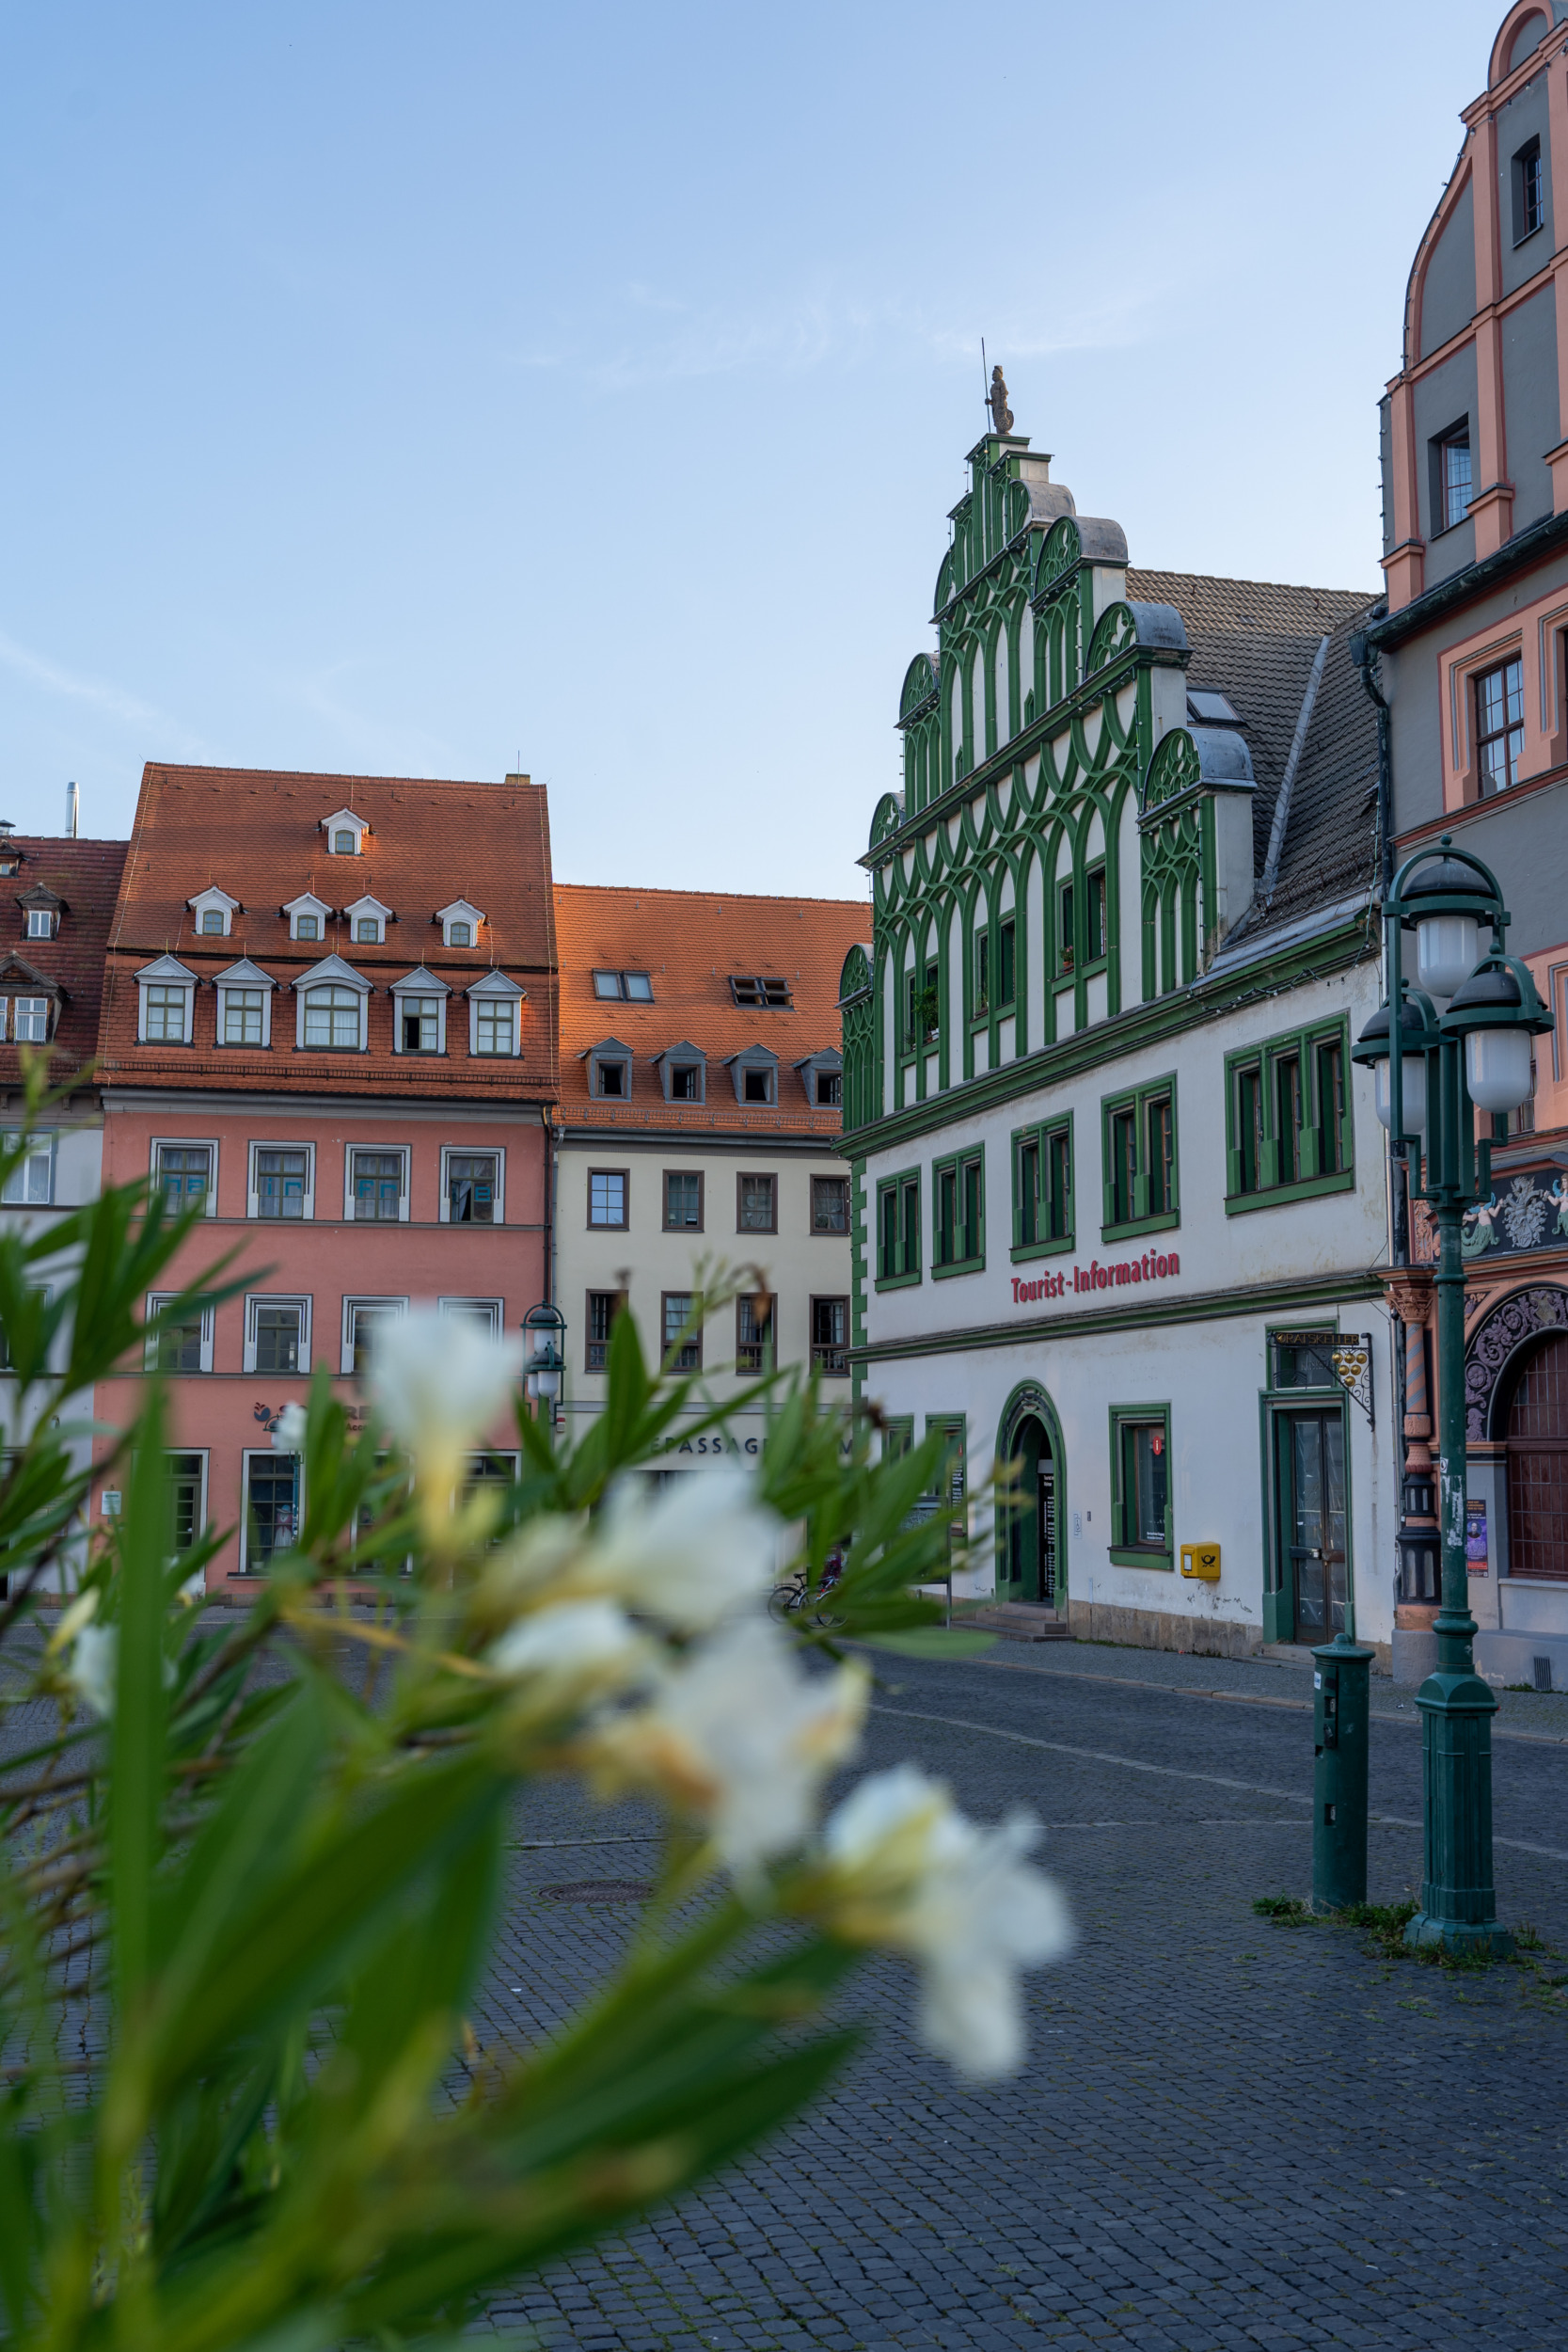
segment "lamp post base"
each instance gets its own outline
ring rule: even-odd
[[[1414,1947],[1500,1956],[1512,1948],[1512,1940],[1497,1923],[1493,1876],[1490,1729],[1497,1700],[1486,1682],[1468,1666],[1440,1667],[1418,1691],[1417,1705],[1422,1718],[1425,1836],[1425,1867],[1418,1911],[1405,1931],[1405,1942]],[[1440,1643],[1454,1632],[1456,1621],[1444,1615],[1436,1623]]]
[[[1514,1948],[1513,1935],[1496,1921],[1474,1927],[1419,1910],[1405,1927],[1403,1941],[1412,1949],[1440,1949],[1457,1956],[1504,1960]]]

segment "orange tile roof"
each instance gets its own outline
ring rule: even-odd
[[[561,1116],[568,1124],[626,1128],[640,1125],[837,1135],[840,1112],[813,1106],[791,1066],[805,1056],[839,1048],[838,993],[841,966],[850,946],[871,940],[870,902],[558,884],[554,890],[561,991]],[[779,1107],[741,1109],[723,1061],[753,1045],[767,1046],[780,1062]],[[697,1047],[707,1058],[706,1104],[666,1103],[654,1056],[683,1041]],[[592,1099],[584,1053],[612,1035],[633,1051],[632,1095],[627,1103]],[[730,975],[784,977],[793,998],[789,1009],[745,1009],[734,1003]],[[651,1004],[599,999],[594,993],[594,970],[647,971],[655,998]]]
[[[555,1093],[554,930],[546,792],[524,776],[495,783],[196,768],[148,763],[109,946],[100,1049],[108,1082],[325,1092],[548,1099]],[[195,1045],[138,1044],[135,971],[167,950],[205,980],[246,955],[278,982],[272,1049],[216,1048],[214,991],[198,990]],[[367,1055],[294,1052],[291,981],[334,952],[372,983]],[[393,1054],[390,983],[422,963],[450,987],[447,1057],[412,1060]],[[469,1057],[463,991],[494,966],[523,986],[520,1058]],[[212,885],[242,902],[227,938],[198,935],[186,901]],[[341,908],[369,895],[394,910],[383,946],[352,943]],[[292,941],[280,907],[311,891],[334,909],[320,942]],[[486,917],[473,950],[447,947],[435,912],[465,898]],[[372,827],[356,858],[331,854],[321,820],[348,806]]]
[[[97,1047],[105,952],[127,851],[125,842],[13,834],[0,838],[0,857],[19,860],[16,874],[0,876],[0,955],[8,964],[11,959],[56,982],[65,992],[55,1036],[50,1073],[56,1084],[92,1062]],[[27,939],[24,914],[16,898],[40,884],[66,903],[53,940]],[[19,1051],[8,1035],[0,1048],[0,1086],[20,1083]],[[0,994],[25,993],[25,976],[12,970],[0,977]]]

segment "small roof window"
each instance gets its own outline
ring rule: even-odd
[[[739,1007],[753,1008],[791,1009],[792,999],[787,980],[784,977],[731,975],[730,981],[734,1002]]]
[[[325,923],[331,913],[331,907],[309,892],[282,906],[280,912],[289,923],[291,938],[298,941],[320,942],[325,937]]]
[[[473,947],[477,943],[479,930],[485,921],[483,912],[467,900],[457,900],[437,911],[433,919],[442,925],[445,946],[450,947]]]
[[[1225,693],[1216,691],[1189,688],[1187,695],[1189,718],[1196,723],[1213,725],[1241,725],[1243,721]]]
[[[655,1001],[650,976],[646,971],[626,971],[595,969],[593,974],[594,996],[599,999],[647,1003]]]
[[[196,931],[204,936],[229,936],[233,914],[241,910],[239,901],[214,885],[187,900],[187,907],[194,916]]]
[[[352,810],[345,807],[322,819],[321,829],[327,834],[329,852],[336,855],[357,855],[361,853],[364,836],[370,832],[368,821]]]

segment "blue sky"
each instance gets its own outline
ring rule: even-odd
[[[516,763],[548,784],[559,879],[856,896],[870,810],[896,776],[895,699],[907,660],[925,644],[945,520],[982,423],[979,338],[1006,366],[1016,417],[1086,512],[1120,519],[1136,564],[1346,587],[1379,584],[1375,400],[1395,365],[1409,259],[1451,166],[1500,12],[1424,0],[1106,8],[796,2],[791,7],[270,4],[261,8],[68,5],[0,19],[0,166],[5,364],[0,373],[0,811],[24,830],[60,830],[67,778],[80,782],[85,833],[128,831],[143,759],[497,778]]]

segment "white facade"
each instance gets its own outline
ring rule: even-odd
[[[1028,1387],[1038,1391],[1053,1438],[1056,1517],[1053,1600],[1080,1635],[1240,1655],[1269,1641],[1328,1638],[1324,1630],[1269,1620],[1264,1598],[1292,1532],[1279,1457],[1292,1416],[1337,1421],[1346,1444],[1349,1565],[1355,1632],[1385,1654],[1391,1640],[1395,1463],[1387,1314],[1374,1277],[1385,1232],[1383,1133],[1372,1114],[1370,1078],[1347,1071],[1354,1129],[1352,1187],[1227,1211],[1227,1057],[1342,1014],[1352,1040],[1379,1001],[1378,964],[1370,959],[1148,1046],[968,1118],[957,1115],[916,1144],[867,1154],[863,1193],[868,1248],[863,1391],[916,1438],[962,1417],[972,1565],[954,1581],[958,1595],[1007,1597],[1008,1581],[990,1491]],[[1174,1076],[1178,1210],[1173,1223],[1123,1239],[1103,1236],[1103,1101]],[[1013,1247],[1013,1136],[1072,1115],[1074,1244],[1044,1254]],[[1117,1520],[1117,1417],[1166,1416],[1168,1513],[1164,1552],[1130,1563]],[[973,1272],[934,1273],[932,1166],[980,1145],[985,1152],[985,1265]],[[1321,1330],[1344,1340],[1370,1336],[1370,1417],[1332,1375],[1308,1389],[1280,1385],[1271,1333]],[[878,1284],[879,1188],[914,1171],[921,1175],[920,1280]],[[1219,1579],[1181,1574],[1182,1546],[1219,1547]]]

